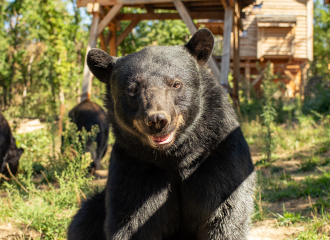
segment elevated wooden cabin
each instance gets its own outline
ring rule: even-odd
[[[232,61],[236,69],[235,76],[234,93],[238,94],[239,58],[239,47],[238,42],[239,31],[243,31],[242,14],[242,9],[251,5],[256,0],[161,0],[77,0],[77,7],[87,7],[88,12],[93,14],[93,18],[90,30],[90,36],[87,50],[96,47],[97,39],[100,38],[101,45],[102,49],[106,51],[109,44],[109,55],[116,56],[117,47],[134,27],[142,20],[182,19],[190,30],[192,35],[198,30],[192,19],[213,19],[217,21],[222,21],[224,28],[224,47],[229,50],[222,54],[221,69],[214,58],[211,58],[208,64],[213,74],[221,83],[226,89],[228,86],[228,74],[230,62],[230,43],[232,42],[233,53],[237,60]],[[91,82],[92,76],[85,62],[83,81],[83,88],[81,100],[88,98],[91,91]],[[145,8],[148,13],[140,14],[134,14],[120,13],[121,8],[126,7]],[[116,38],[116,23],[123,20],[130,20],[131,22],[127,28]],[[176,12],[160,13],[155,13],[157,9],[166,10],[176,10]],[[103,33],[108,26],[110,34],[105,37]],[[233,38],[231,32],[233,32]]]
[[[307,78],[307,70],[309,66],[309,61],[313,60],[313,0],[256,0],[256,3],[247,6],[243,10],[245,17],[242,21],[244,30],[240,35],[239,41],[240,49],[240,74],[245,78],[248,95],[249,96],[250,85],[256,88],[260,85],[262,78],[262,74],[267,62],[272,62],[274,74],[279,74],[279,80],[285,83],[287,88],[285,94],[288,97],[293,97],[299,92],[302,97]],[[215,34],[222,34],[224,22],[210,20],[203,24]],[[216,56],[217,61],[221,64],[223,53],[222,56]],[[231,53],[231,67],[236,57]],[[259,63],[261,70],[256,68]],[[232,49],[234,45],[232,41],[231,45]]]

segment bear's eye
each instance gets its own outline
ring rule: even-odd
[[[180,88],[181,86],[182,85],[178,82],[175,82],[173,85],[174,88]]]
[[[138,86],[133,86],[129,88],[128,89],[128,93],[132,96],[134,96],[138,91]]]

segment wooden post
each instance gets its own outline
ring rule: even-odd
[[[250,99],[250,61],[248,60],[246,60],[245,71],[246,88],[246,96],[249,101]]]
[[[110,50],[110,55],[113,56],[117,56],[117,52],[116,39],[116,24],[115,24],[112,22],[111,21],[109,28],[111,32],[111,36],[109,44]]]
[[[233,100],[234,106],[238,111],[239,109],[239,88],[240,68],[240,63],[239,44],[239,37],[238,18],[238,4],[236,0],[234,4],[235,6],[235,13],[233,19],[234,23],[234,44],[233,48],[234,52],[233,57],[234,68],[233,85]]]
[[[257,59],[261,59],[263,55],[262,46],[264,32],[264,28],[262,27],[257,27]]]
[[[100,39],[101,49],[104,51],[106,51],[105,39],[103,33],[102,33],[99,35]]]
[[[301,101],[304,101],[305,91],[305,87],[307,84],[308,76],[307,71],[309,67],[309,63],[305,63],[301,65],[301,92],[300,90],[301,97]]]
[[[90,49],[96,47],[98,35],[98,28],[100,17],[98,12],[94,12],[93,14],[93,18],[90,30],[90,33],[89,40],[86,52],[83,75],[82,92],[81,98],[80,101],[84,101],[86,99],[90,98],[91,90],[91,81],[93,76],[90,71],[87,65],[87,60],[86,62],[87,55]]]
[[[181,0],[173,0],[173,2],[180,16],[187,26],[190,31],[192,35],[197,32],[197,28],[189,14],[189,13],[184,5]],[[207,63],[211,70],[215,78],[219,80],[221,75],[220,70],[218,67],[216,62],[212,56],[211,57]]]
[[[233,9],[231,6],[227,6],[225,10],[224,31],[223,47],[223,51],[221,59],[221,83],[227,91],[227,93],[229,89],[228,82],[228,78],[230,62],[230,56],[231,40],[231,36],[233,21]]]

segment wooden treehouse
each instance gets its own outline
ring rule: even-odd
[[[213,19],[222,22],[224,27],[223,33],[224,35],[223,44],[224,48],[228,50],[223,53],[221,58],[222,60],[220,66],[213,57],[209,60],[208,64],[213,74],[221,83],[226,89],[228,86],[228,77],[230,62],[230,47],[232,42],[234,60],[232,63],[234,70],[234,92],[238,93],[238,83],[240,67],[239,46],[239,33],[243,31],[242,16],[242,9],[252,4],[255,0],[158,0],[77,0],[77,7],[87,7],[87,11],[93,15],[87,51],[92,48],[96,47],[97,39],[100,38],[101,48],[106,51],[108,45],[109,47],[109,55],[116,56],[117,48],[124,39],[141,20],[153,20],[182,19],[192,34],[196,32],[197,28],[192,19],[202,20]],[[81,101],[89,97],[91,90],[92,75],[89,70],[85,61],[83,79],[83,88]],[[121,13],[120,11],[123,7],[144,8],[148,12],[143,14]],[[118,36],[116,36],[116,24],[123,20],[127,20],[131,21],[127,28]],[[158,9],[163,10],[173,10],[166,13],[156,13]],[[109,28],[109,34],[104,37],[104,32],[105,28]]]
[[[250,87],[259,88],[267,62],[271,62],[271,69],[278,77],[277,81],[282,81],[286,86],[285,96],[290,98],[295,96],[298,92],[302,97],[307,78],[307,70],[309,66],[309,61],[313,60],[313,0],[256,0],[256,3],[249,5],[242,10],[246,17],[242,21],[244,31],[240,33],[239,42],[240,49],[239,62],[240,75],[244,76],[248,99]],[[221,21],[210,20],[208,21],[200,21],[199,23],[210,29],[216,35],[222,35],[225,28],[225,23]],[[222,65],[223,57],[228,50],[223,42],[223,51],[222,56],[215,56],[219,65]],[[234,68],[234,62],[237,61],[235,51],[231,51],[231,67]],[[233,49],[235,44],[232,41],[231,48]],[[258,69],[258,64],[261,68]]]

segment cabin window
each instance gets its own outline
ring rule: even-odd
[[[294,52],[294,47],[295,33],[294,31],[296,22],[296,18],[291,16],[279,16],[273,17],[265,16],[261,16],[257,17],[258,35],[257,53],[257,57],[260,58],[266,56],[293,56]]]

